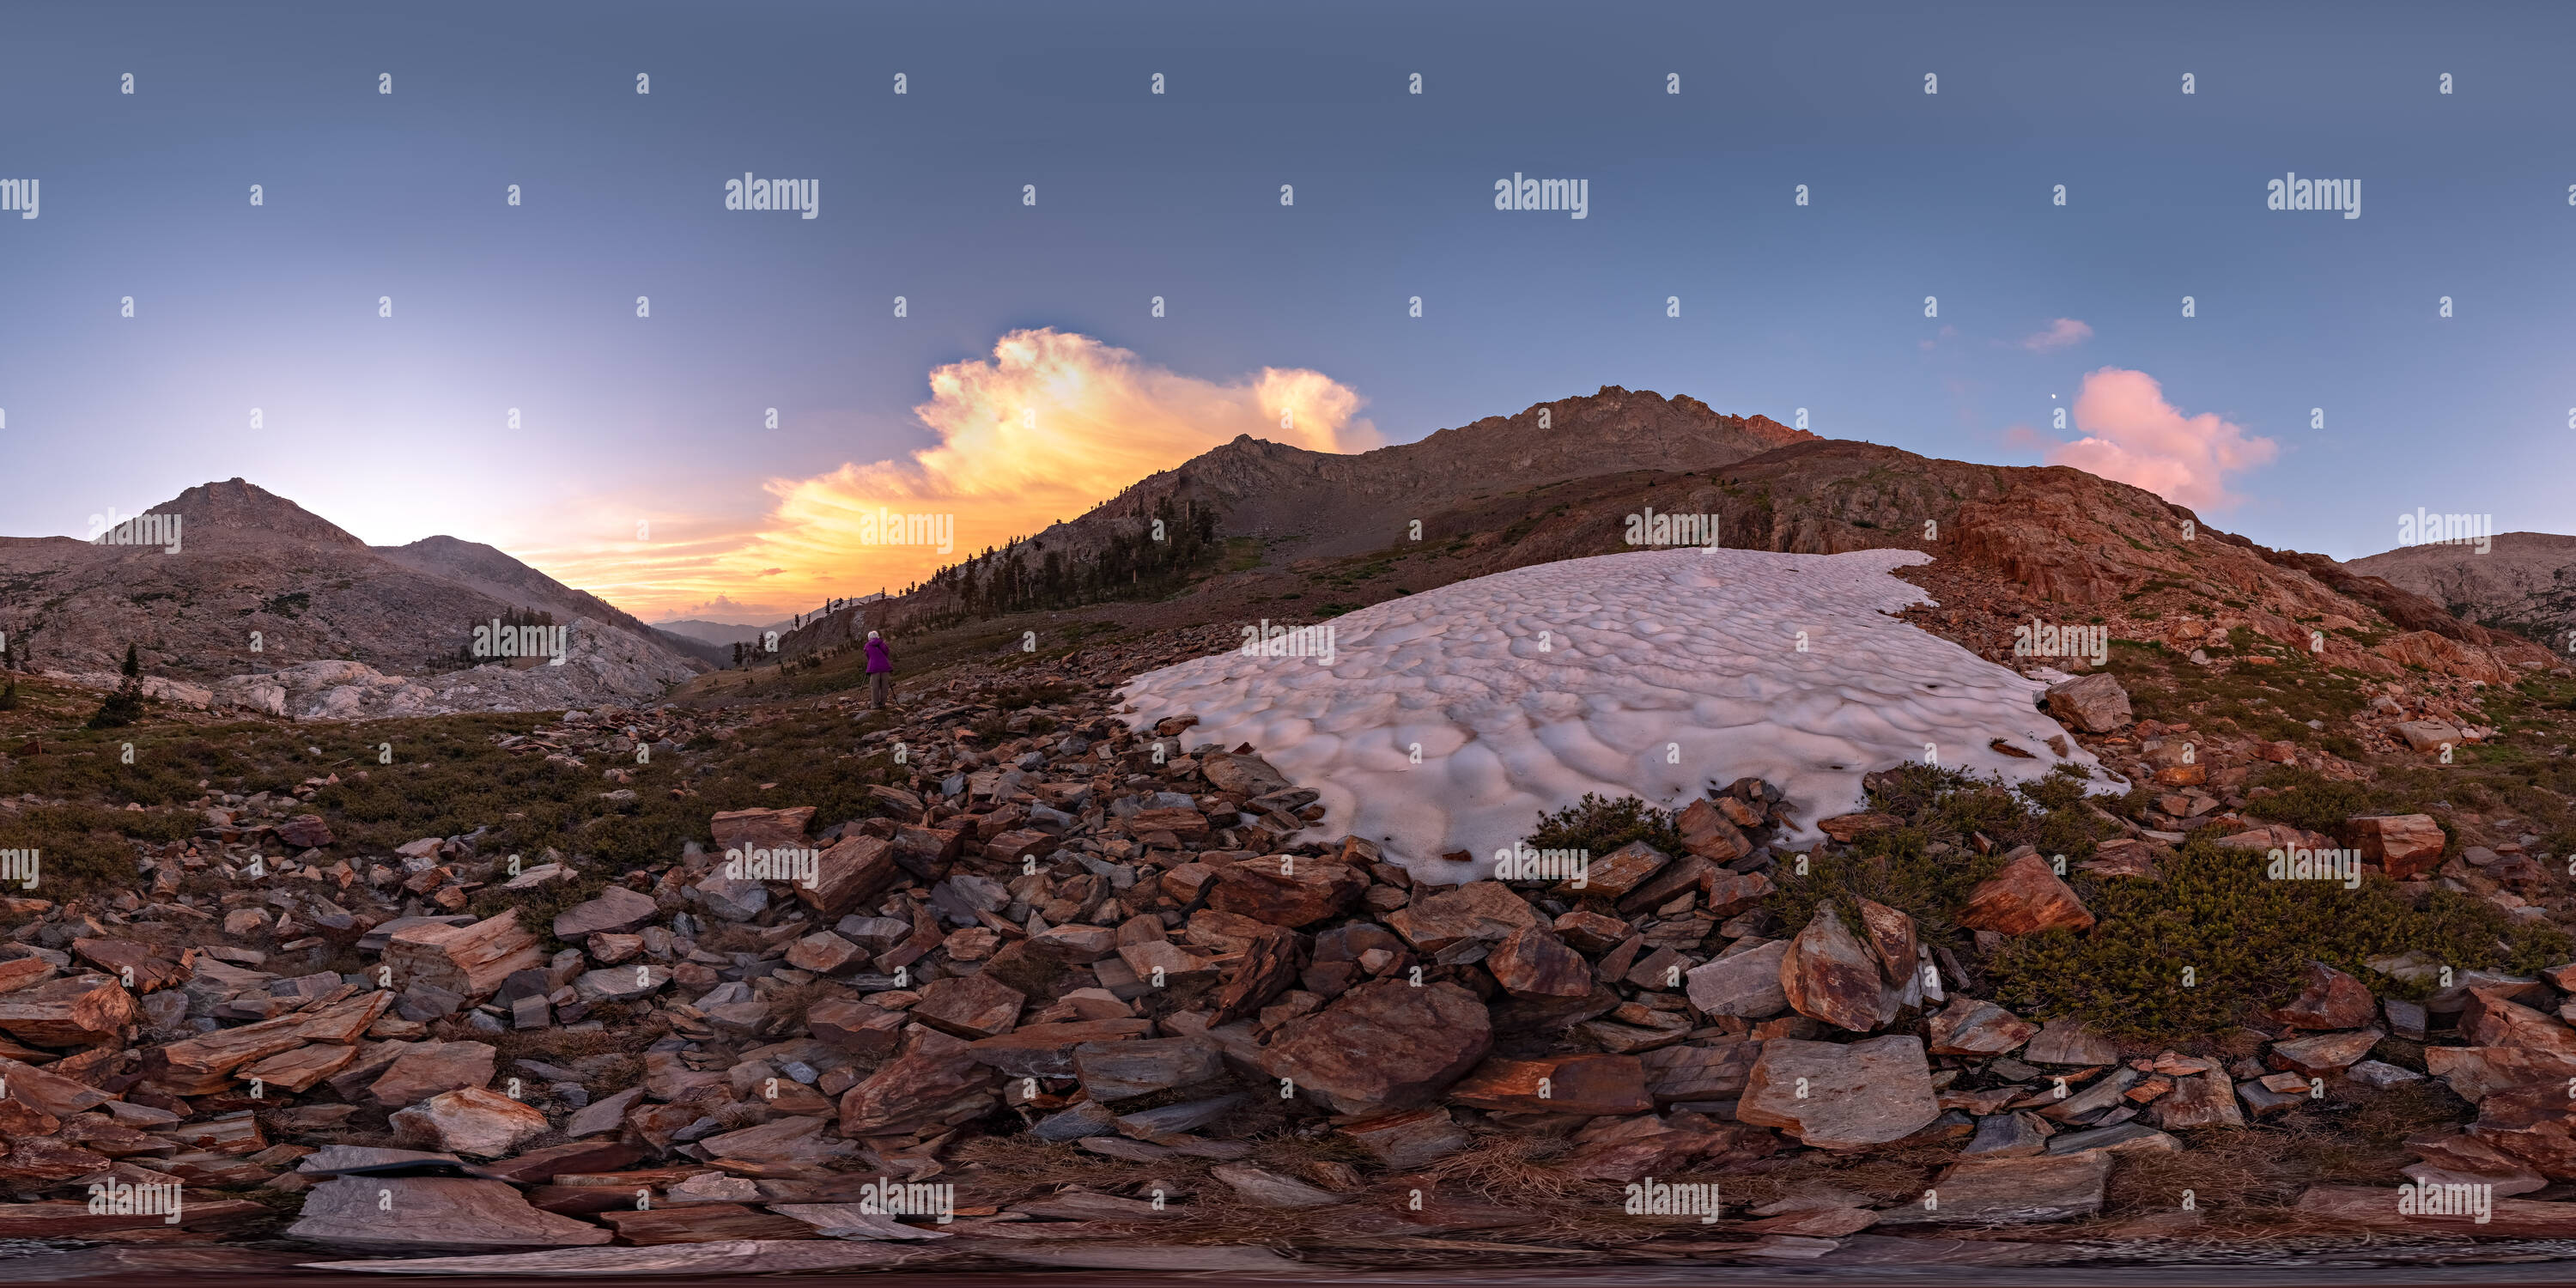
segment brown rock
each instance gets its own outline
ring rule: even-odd
[[[313,1043],[257,1061],[242,1069],[238,1075],[243,1081],[260,1083],[262,1091],[277,1090],[299,1093],[346,1067],[356,1058],[358,1048],[348,1045]]]
[[[923,988],[920,1000],[910,1009],[910,1016],[925,1024],[969,1041],[1011,1031],[1026,1000],[1025,994],[980,975],[961,977],[942,977]]]
[[[1447,1107],[1433,1106],[1341,1125],[1338,1129],[1387,1167],[1402,1170],[1419,1169],[1468,1147],[1474,1138],[1453,1121]]]
[[[2116,1161],[2106,1149],[2052,1156],[1967,1158],[1953,1164],[1933,1183],[1938,1205],[1905,1204],[1881,1214],[1883,1224],[2001,1223],[2059,1221],[2094,1215],[2102,1207],[2108,1177]]]
[[[298,814],[280,822],[275,829],[275,835],[280,844],[294,849],[310,849],[330,846],[335,839],[325,820],[316,815]]]
[[[1489,1111],[1617,1116],[1650,1112],[1655,1106],[1647,1090],[1644,1066],[1635,1055],[1569,1055],[1526,1059],[1489,1058],[1448,1090],[1449,1101]]]
[[[2096,672],[2050,686],[2044,694],[2049,712],[2089,733],[2108,734],[2133,721],[2133,715],[2128,695],[2117,679],[2107,672]]]
[[[388,1108],[405,1107],[446,1091],[487,1086],[493,1077],[497,1053],[493,1046],[476,1042],[427,1042],[400,1055],[369,1087],[367,1095],[378,1105]]]
[[[1446,981],[1417,988],[1399,980],[1373,980],[1356,987],[1322,1011],[1287,1022],[1264,1052],[1269,1075],[1289,1079],[1297,1092],[1312,1096],[1338,1114],[1375,1116],[1424,1105],[1482,1060],[1492,1042],[1487,1010],[1474,994]]]
[[[1562,883],[1557,889],[1567,894],[1590,895],[1615,900],[1629,893],[1662,871],[1671,861],[1671,857],[1642,841],[1633,841],[1587,865],[1579,885],[1572,881]]]
[[[2443,1079],[2457,1095],[2475,1104],[2496,1092],[2552,1083],[2564,1088],[2576,1074],[2576,1059],[2537,1049],[2510,1047],[2430,1047],[2424,1049],[2427,1070],[2432,1076]]]
[[[2022,1058],[2035,1064],[2090,1066],[2112,1064],[2120,1059],[2117,1047],[2092,1032],[2073,1017],[2062,1017],[2047,1022],[2029,1043]]]
[[[1707,874],[1703,889],[1705,910],[1708,915],[1722,920],[1751,909],[1769,895],[1775,886],[1763,873],[1739,873],[1719,868]]]
[[[2576,1060],[2576,1031],[2561,1021],[2532,1008],[2507,999],[2508,989],[2497,987],[2471,987],[2456,1027],[2466,1042],[2481,1046],[2524,1048]]]
[[[2281,1024],[2303,1029],[2356,1029],[2372,1023],[2378,1008],[2371,992],[2354,977],[2319,962],[2310,963],[2301,997],[2276,1012]]]
[[[1830,901],[1820,901],[1807,927],[1793,940],[1781,963],[1781,988],[1792,1010],[1850,1031],[1865,1033],[1877,1025],[1882,987],[1881,973],[1869,950],[1846,929]]]
[[[994,1070],[976,1061],[964,1046],[935,1051],[926,1043],[888,1063],[846,1092],[840,1104],[840,1129],[843,1136],[853,1138],[907,1134],[959,1124],[981,1116],[999,1103],[993,1089]]]
[[[2307,1219],[2394,1231],[2486,1238],[2564,1239],[2576,1236],[2576,1203],[2495,1198],[2484,1215],[2472,1212],[2427,1214],[2406,1209],[2401,1188],[2319,1185],[2305,1191],[2294,1208]]]
[[[1638,1057],[1646,1071],[1649,1092],[1659,1104],[1736,1099],[1741,1094],[1763,1043],[1748,1039],[1718,1039],[1703,1045],[1672,1045],[1644,1052]]]
[[[826,917],[837,917],[876,897],[902,876],[893,842],[853,831],[820,853],[815,883],[810,887],[800,883],[793,888],[796,898]]]
[[[390,1118],[397,1145],[486,1158],[504,1157],[526,1141],[552,1129],[542,1112],[507,1096],[479,1087],[469,1087],[434,1095],[418,1106],[397,1111]]]
[[[1077,1049],[1145,1037],[1154,1030],[1152,1020],[1129,1017],[1025,1025],[1005,1034],[972,1042],[968,1048],[975,1059],[1013,1077],[1072,1078],[1078,1073],[1074,1058]]]
[[[1686,992],[1694,1008],[1707,1015],[1758,1018],[1775,1015],[1790,1006],[1783,984],[1784,963],[1791,945],[1785,940],[1769,942],[1698,966],[1685,973]]]
[[[515,910],[506,910],[486,920],[465,927],[425,923],[396,932],[387,942],[381,960],[392,969],[397,988],[422,982],[472,999],[494,993],[513,972],[544,966],[546,960],[535,935],[518,926]]]
[[[133,1022],[137,1008],[132,995],[105,975],[81,975],[59,979],[0,995],[0,1030],[20,1040],[41,1047],[95,1046],[120,1040],[124,1026]]]
[[[471,1252],[609,1243],[613,1235],[599,1226],[544,1212],[529,1205],[516,1188],[504,1181],[446,1177],[341,1176],[318,1184],[304,1194],[301,1218],[285,1231],[288,1237],[350,1251],[390,1254],[414,1252]]]
[[[2022,1020],[1992,1002],[1954,996],[1944,1010],[1929,1018],[1930,1054],[1982,1056],[2004,1054],[2022,1046],[2040,1031],[2039,1027]]]
[[[2354,1032],[2323,1033],[2275,1043],[2267,1060],[2274,1069],[2292,1070],[2308,1076],[2326,1076],[2336,1074],[2365,1056],[2385,1034],[2376,1028]]]
[[[2174,1077],[2172,1090],[2155,1100],[2149,1110],[2157,1126],[2167,1131],[2196,1129],[2217,1126],[2243,1126],[2245,1121],[2231,1080],[2222,1070],[2208,1073]]]
[[[1811,1147],[1840,1150],[1865,1148],[1909,1137],[1941,1116],[1921,1041],[1915,1037],[1891,1035],[1843,1045],[1783,1038],[1766,1041],[1751,1070],[1736,1113],[1741,1122],[1785,1129]],[[1805,1079],[1806,1097],[1797,1096],[1801,1078]]]
[[[1207,1081],[1221,1076],[1223,1067],[1217,1046],[1203,1037],[1192,1036],[1080,1044],[1072,1050],[1072,1063],[1086,1093],[1094,1101],[1120,1100]]]
[[[2364,858],[2381,864],[2392,880],[2403,880],[2433,871],[2440,863],[2448,841],[2437,822],[2428,814],[2410,814],[2387,816],[2366,816],[2348,820]]]
[[[1221,866],[1206,893],[1208,907],[1282,927],[1301,928],[1340,914],[1369,886],[1366,873],[1328,860],[1276,854]]]
[[[557,939],[577,943],[593,933],[621,933],[631,931],[653,920],[657,914],[654,899],[622,886],[609,886],[597,897],[567,909],[552,920],[552,931]]]
[[[1847,844],[1866,833],[1904,826],[1904,820],[1892,815],[1870,812],[1860,812],[1828,817],[1818,821],[1816,826],[1835,841]]]
[[[608,1210],[597,1214],[627,1244],[643,1247],[761,1241],[741,1245],[747,1248],[765,1247],[768,1241],[818,1238],[813,1227],[792,1218],[733,1203],[693,1202],[636,1210]]]
[[[1712,863],[1723,864],[1751,853],[1752,845],[1733,822],[1709,800],[1703,798],[1693,801],[1676,816],[1675,823],[1682,837],[1685,851]]]
[[[1217,790],[1252,797],[1290,789],[1294,785],[1259,755],[1244,753],[1210,753],[1200,758],[1200,772]]]
[[[1972,891],[1958,922],[1966,927],[2009,935],[2023,935],[2062,927],[2081,932],[2090,929],[2096,921],[2073,892],[2054,872],[2049,862],[2033,852],[2014,859]]]
[[[183,984],[191,978],[193,971],[142,945],[123,940],[79,939],[71,945],[74,955],[116,978],[135,993],[144,994]]]
[[[1499,942],[1521,928],[1537,924],[1540,918],[1528,902],[1499,882],[1479,881],[1423,898],[1411,907],[1392,912],[1385,918],[1388,925],[1419,953],[1436,954],[1466,941]]]
[[[815,812],[814,806],[780,809],[759,808],[720,812],[711,817],[710,829],[718,850],[783,849],[804,848],[806,828]]]
[[[1545,997],[1588,997],[1595,986],[1591,969],[1582,956],[1562,943],[1546,927],[1534,924],[1513,932],[1487,956],[1484,965],[1504,990],[1516,996]]]

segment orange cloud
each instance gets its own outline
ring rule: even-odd
[[[2187,417],[2165,400],[2157,381],[2143,372],[2107,367],[2088,373],[2073,406],[2076,427],[2087,436],[2051,449],[2046,463],[2072,467],[2149,490],[2172,502],[2196,509],[2231,507],[2243,499],[2226,490],[2226,476],[2270,462],[2279,452],[2275,440],[2248,435],[2243,428],[2210,412]]]
[[[1314,370],[1269,368],[1228,383],[1181,375],[1089,337],[1050,329],[1013,331],[997,341],[990,358],[953,363],[930,372],[931,398],[913,410],[940,441],[903,459],[847,464],[821,476],[769,479],[770,512],[751,532],[717,535],[650,571],[627,565],[623,594],[592,586],[615,603],[650,616],[759,586],[751,602],[732,605],[741,613],[801,611],[830,596],[900,588],[984,548],[1078,515],[1149,474],[1168,469],[1244,433],[1323,452],[1356,453],[1382,444],[1374,425],[1356,414],[1363,401],[1355,391]]]

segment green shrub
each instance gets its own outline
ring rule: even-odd
[[[1595,856],[1606,855],[1634,841],[1644,841],[1667,854],[1679,854],[1683,843],[1672,811],[1657,808],[1634,796],[1607,798],[1587,793],[1578,804],[1540,817],[1528,843],[1538,849],[1584,850]]]

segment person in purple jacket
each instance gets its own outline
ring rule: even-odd
[[[890,650],[877,631],[870,630],[864,648],[871,697],[872,709],[884,709],[891,695],[893,663]]]

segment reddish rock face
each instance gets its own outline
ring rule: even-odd
[[[2377,1028],[2354,1032],[2324,1033],[2277,1043],[2272,1048],[2267,1061],[2275,1068],[2310,1076],[2332,1076],[2360,1059],[2386,1034]]]
[[[1796,1012],[1856,1032],[1865,1032],[1877,1026],[1882,978],[1875,958],[1843,924],[1830,902],[1820,903],[1806,928],[1793,940],[1781,964],[1781,989]]]
[[[1471,992],[1445,981],[1417,988],[1397,979],[1362,983],[1321,1012],[1289,1021],[1263,1053],[1269,1074],[1291,1080],[1298,1093],[1313,1096],[1341,1115],[1378,1115],[1425,1105],[1484,1058],[1491,1045],[1490,1020],[1484,1004]]]
[[[2062,927],[2081,932],[2091,928],[2096,920],[2046,860],[2032,852],[2010,862],[1993,877],[1977,885],[1958,921],[1964,926],[2009,935],[2021,935]]]
[[[2218,1126],[2243,1126],[2244,1118],[2231,1081],[2222,1070],[2207,1073],[2174,1077],[2171,1091],[2153,1102],[2150,1111],[2158,1127],[2167,1130],[2184,1130]]]
[[[2576,1120],[2570,1117],[2571,1102],[2563,1084],[2523,1086],[2490,1094],[2480,1102],[2480,1118],[2466,1130],[2471,1138],[2555,1181],[2576,1180]]]
[[[1703,798],[1694,801],[1676,817],[1675,822],[1683,838],[1684,848],[1691,853],[1714,863],[1724,863],[1750,854],[1752,844],[1713,802]]]
[[[720,812],[712,816],[710,828],[718,850],[798,848],[804,846],[806,827],[816,811],[815,807],[805,806],[782,809],[758,808]]]
[[[1869,812],[1862,812],[1835,816],[1819,820],[1817,825],[1826,835],[1839,842],[1848,843],[1866,833],[1902,826],[1903,820],[1891,815]]]
[[[931,982],[910,1012],[912,1017],[929,1026],[968,1040],[994,1036],[1011,1030],[1026,999],[1023,993],[980,975],[961,977],[945,977]]]
[[[1290,862],[1285,856],[1267,856],[1220,867],[1207,894],[1207,906],[1289,929],[1311,925],[1341,913],[1368,887],[1367,874],[1329,860],[1302,857]]]
[[[2301,997],[2276,1012],[2281,1022],[2294,1028],[2327,1030],[2360,1028],[2371,1023],[2376,1015],[2376,1002],[2369,990],[2354,977],[2320,963],[2311,962]]]
[[[2506,999],[2506,988],[2471,988],[2457,1026],[2461,1035],[2474,1045],[2521,1048],[2576,1060],[2576,1030],[2542,1012]]]
[[[2392,879],[2403,880],[2429,872],[2439,865],[2448,840],[2433,817],[2423,814],[2367,816],[2350,820],[2364,858],[2380,863]]]
[[[884,891],[902,875],[896,861],[896,847],[889,841],[854,832],[823,851],[818,860],[817,880],[812,887],[799,883],[793,887],[796,898],[830,918],[849,912]]]
[[[888,1063],[844,1094],[840,1104],[840,1131],[847,1138],[904,1135],[966,1121],[990,1111],[997,1101],[992,1089],[997,1072],[976,1060],[966,1047],[942,1037],[939,1044],[927,1043]]]
[[[1583,873],[1583,885],[1578,889],[1570,880],[1559,885],[1558,892],[1572,896],[1596,896],[1613,900],[1623,897],[1663,870],[1672,861],[1669,856],[1642,841],[1635,841],[1589,863]]]

